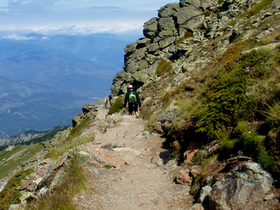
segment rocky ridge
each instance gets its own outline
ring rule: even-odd
[[[279,23],[277,22],[270,24],[269,28],[261,28],[262,23],[272,16],[279,15],[280,9],[279,1],[273,1],[270,7],[251,16],[240,16],[261,1],[241,0],[227,0],[223,1],[213,0],[205,0],[201,1],[189,0],[180,0],[180,3],[167,4],[158,10],[158,16],[151,19],[144,24],[143,32],[145,37],[138,40],[126,46],[125,51],[126,52],[124,70],[118,73],[113,80],[110,98],[112,104],[115,98],[120,95],[126,93],[127,85],[133,84],[140,94],[149,84],[155,81],[167,82],[167,86],[164,91],[167,92],[177,87],[185,81],[190,81],[194,74],[205,68],[210,61],[215,57],[222,54],[235,39],[239,37],[243,40],[253,38],[259,40],[268,35],[279,28]],[[157,71],[162,60],[169,62],[173,73],[171,82],[167,78],[163,78]],[[265,47],[272,48],[280,44],[278,42]]]

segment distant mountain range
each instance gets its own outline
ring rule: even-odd
[[[98,99],[109,95],[113,76],[123,68],[124,47],[131,41],[129,40],[125,41],[111,34],[99,34],[84,36],[69,36],[65,35],[49,36],[38,34],[29,34],[20,39],[12,39],[12,37],[3,37],[0,40],[0,112],[0,138],[5,138],[30,129],[35,130],[50,129],[58,125],[66,125],[71,123],[71,119],[77,114],[81,112],[81,107],[88,103],[96,103]]]

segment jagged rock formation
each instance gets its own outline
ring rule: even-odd
[[[130,44],[124,49],[126,50],[124,70],[118,73],[113,80],[111,91],[110,99],[119,95],[126,93],[127,84],[133,84],[136,89],[140,92],[144,90],[148,83],[159,80],[161,76],[157,71],[159,65],[162,60],[168,61],[172,67],[173,74],[173,81],[169,85],[176,88],[183,80],[189,80],[192,75],[205,67],[212,58],[224,52],[227,48],[235,39],[238,35],[243,34],[243,39],[247,39],[252,36],[258,39],[274,31],[278,27],[272,27],[268,30],[263,31],[257,35],[257,27],[261,25],[261,21],[266,18],[279,13],[279,2],[274,1],[272,7],[257,14],[249,18],[244,17],[237,16],[258,3],[260,1],[256,1],[224,0],[226,1],[210,0],[197,1],[189,0],[181,0],[180,3],[168,4],[161,8],[158,14],[158,18],[154,17],[145,23],[143,32],[145,37]],[[252,24],[252,27],[245,26],[248,21]],[[214,41],[218,36],[219,40]]]

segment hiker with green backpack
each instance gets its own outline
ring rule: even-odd
[[[126,105],[128,101],[128,106],[129,114],[131,117],[134,110],[137,119],[138,117],[139,119],[138,106],[139,104],[139,109],[141,109],[141,102],[139,96],[139,94],[134,90],[132,85],[129,85],[128,88],[128,90],[125,97],[124,104],[124,108],[126,108]]]

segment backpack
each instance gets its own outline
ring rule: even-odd
[[[131,92],[129,95],[129,102],[134,105],[137,104],[137,99],[135,94],[133,93],[135,92]]]

